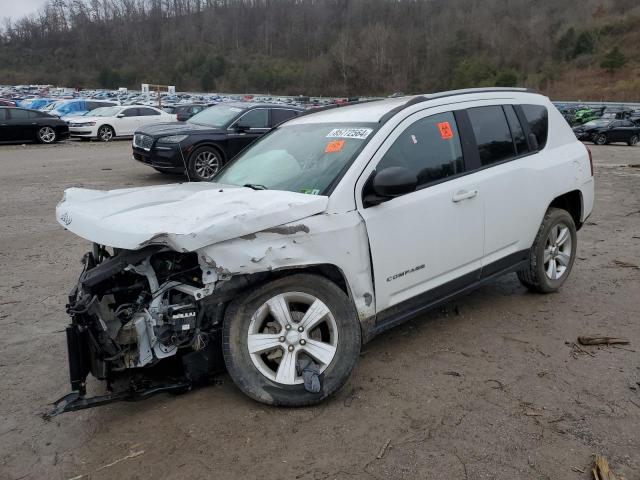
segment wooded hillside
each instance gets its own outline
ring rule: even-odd
[[[41,12],[13,23],[5,22],[0,34],[0,83],[49,83],[90,88],[127,86],[139,88],[140,82],[174,84],[181,90],[324,95],[388,94],[398,91],[413,93],[471,86],[522,85],[541,90],[557,98],[574,99],[640,100],[640,2],[636,0],[190,0],[51,0]]]

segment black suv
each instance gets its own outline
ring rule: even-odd
[[[204,110],[190,118],[187,122],[177,122],[157,124],[142,127],[136,131],[133,140],[133,158],[152,167],[161,172],[181,173],[186,171],[190,180],[210,181],[223,165],[256,139],[283,122],[302,113],[304,109],[280,105],[249,103],[240,102],[220,104]]]

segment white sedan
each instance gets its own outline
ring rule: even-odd
[[[81,116],[73,117],[68,120],[70,136],[85,139],[95,138],[102,141],[109,141],[116,137],[122,137],[133,136],[135,130],[141,126],[150,124],[176,121],[176,116],[153,107],[145,106],[115,106],[111,107],[101,107]]]

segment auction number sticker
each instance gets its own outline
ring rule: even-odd
[[[336,153],[341,151],[344,145],[345,141],[346,140],[338,140],[334,141],[330,141],[327,145],[325,149],[325,153]]]
[[[369,128],[337,128],[328,133],[327,138],[343,138],[360,139],[364,140],[372,133],[373,129]]]
[[[441,138],[446,140],[452,138],[453,136],[453,132],[449,123],[450,122],[442,122],[437,124],[438,128],[440,132]]]

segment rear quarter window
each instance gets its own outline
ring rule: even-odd
[[[541,105],[533,105],[523,104],[521,107],[527,121],[531,133],[535,134],[539,145],[539,149],[543,149],[547,143],[548,131],[548,113],[547,108]]]

